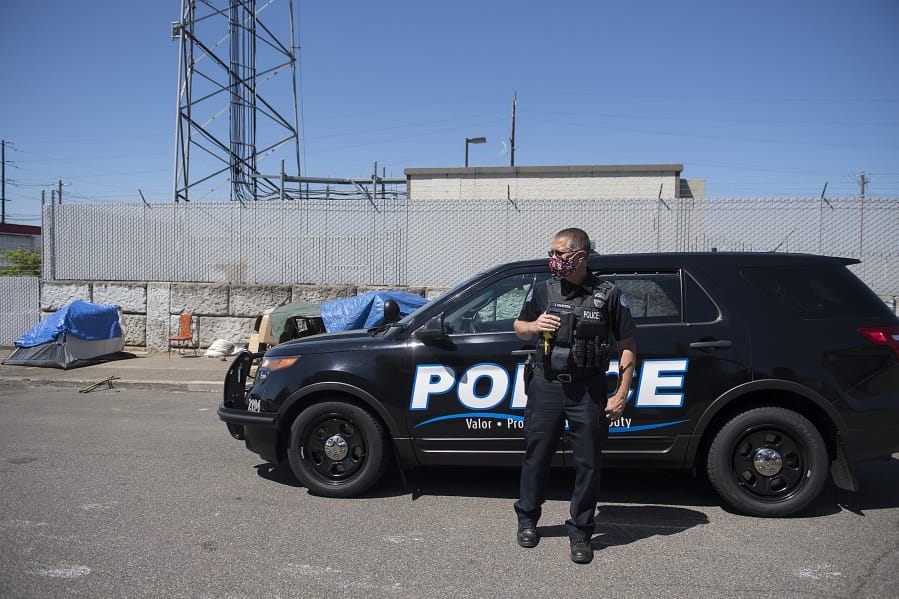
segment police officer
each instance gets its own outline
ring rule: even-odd
[[[514,326],[518,338],[530,340],[537,336],[538,345],[533,376],[528,386],[524,431],[526,449],[522,464],[519,499],[514,506],[518,520],[517,542],[524,548],[535,547],[539,541],[537,526],[546,494],[550,465],[567,418],[575,475],[575,483],[566,527],[570,542],[570,558],[577,563],[589,563],[594,558],[591,540],[595,527],[595,514],[599,488],[601,451],[608,434],[609,423],[622,415],[634,370],[636,353],[633,325],[626,298],[617,287],[608,282],[600,283],[586,267],[591,248],[588,234],[577,227],[561,230],[554,238],[549,255],[553,279],[533,287]],[[617,390],[607,398],[605,373],[609,362],[609,343],[613,335],[619,348],[619,373]]]

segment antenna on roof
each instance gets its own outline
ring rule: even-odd
[[[779,249],[795,231],[797,227],[798,226],[794,226],[794,227],[785,237],[772,251],[772,253],[777,252]]]

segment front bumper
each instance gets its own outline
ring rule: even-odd
[[[243,352],[237,356],[226,374],[223,399],[217,411],[218,416],[226,425],[231,436],[239,440],[243,440],[249,450],[274,463],[278,463],[277,440],[279,420],[277,413],[248,411],[247,406],[247,384],[251,367],[264,354]]]
[[[247,448],[269,462],[276,464],[280,461],[277,450],[277,440],[279,420],[276,413],[257,413],[238,408],[228,408],[223,402],[219,407],[217,413],[220,419],[225,422],[230,434],[236,439],[244,441]]]
[[[273,413],[264,413],[250,412],[241,408],[228,408],[223,401],[219,407],[217,413],[220,419],[229,425],[258,427],[274,429],[277,429],[277,414]]]

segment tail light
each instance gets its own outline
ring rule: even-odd
[[[894,351],[899,359],[899,326],[893,326],[889,327],[858,328],[859,333],[875,344],[888,346]]]

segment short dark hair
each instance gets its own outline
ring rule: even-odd
[[[556,239],[561,238],[567,239],[569,249],[575,251],[586,250],[588,254],[591,252],[591,243],[588,235],[584,230],[577,228],[567,228],[558,232],[555,236]]]

